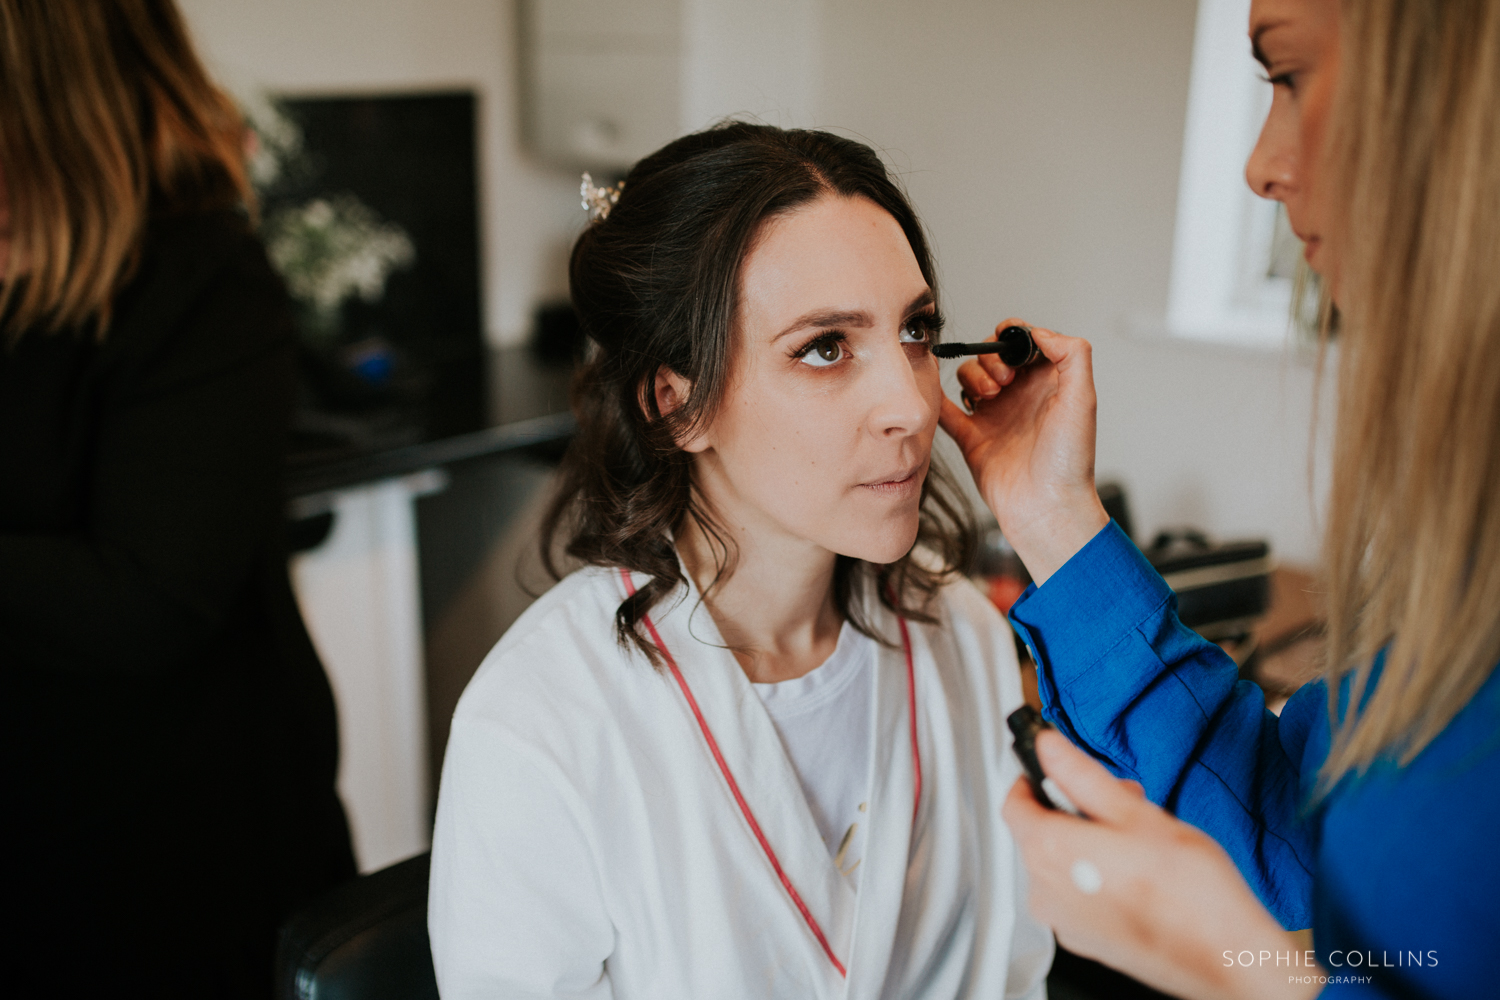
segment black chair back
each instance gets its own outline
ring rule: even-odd
[[[439,1000],[426,925],[426,914],[430,855],[424,854],[352,881],[325,894],[288,921],[281,930],[276,962],[276,998],[285,1000]]]

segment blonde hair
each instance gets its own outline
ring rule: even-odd
[[[149,213],[254,205],[243,158],[244,127],[233,103],[212,84],[193,50],[180,15],[171,0],[0,0],[0,159],[11,208],[10,272],[0,289],[0,317],[11,343],[32,326],[54,331],[92,324],[100,337],[107,331],[112,299],[132,274]]]
[[[1340,197],[1334,232],[1339,259],[1340,357],[1338,416],[1325,556],[1329,580],[1328,666],[1331,710],[1337,716],[1339,686],[1348,678],[1351,694],[1322,773],[1322,790],[1388,756],[1406,764],[1434,739],[1475,695],[1500,659],[1500,110],[1500,0],[1344,0],[1341,13],[1342,75],[1324,176]],[[1383,647],[1388,652],[1378,683],[1371,688],[1372,660]]]

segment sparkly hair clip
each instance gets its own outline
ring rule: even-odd
[[[611,187],[595,187],[590,173],[584,172],[580,189],[582,207],[588,211],[590,222],[602,221],[607,218],[610,212],[619,199],[624,188],[624,180]]]

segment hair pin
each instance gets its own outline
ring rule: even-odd
[[[588,211],[590,222],[602,221],[607,218],[615,204],[617,203],[624,188],[623,180],[611,187],[595,187],[590,172],[583,172],[580,190],[582,207]]]

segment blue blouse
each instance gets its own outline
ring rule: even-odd
[[[1500,997],[1500,671],[1495,671],[1471,701],[1410,765],[1380,762],[1362,777],[1345,779],[1314,808],[1307,803],[1330,744],[1328,694],[1323,682],[1306,685],[1290,698],[1279,717],[1265,709],[1261,689],[1237,678],[1237,667],[1222,651],[1179,623],[1174,594],[1122,531],[1112,522],[1041,587],[1028,589],[1011,609],[1011,620],[1035,657],[1045,717],[1119,776],[1141,781],[1150,799],[1222,843],[1266,907],[1289,929],[1312,927],[1318,960],[1331,978],[1325,996]]]

